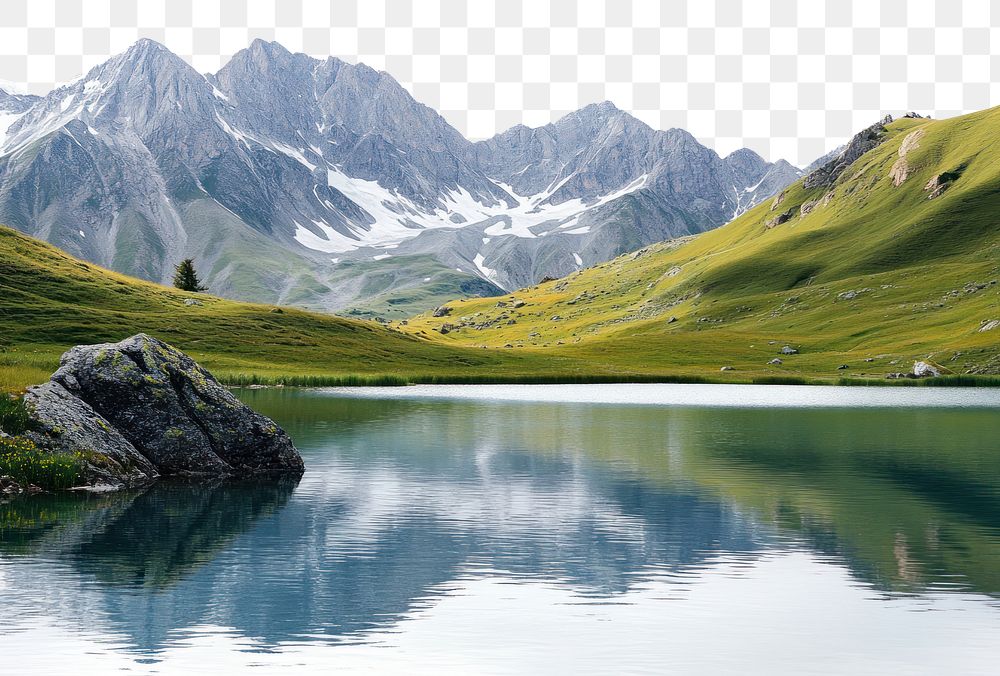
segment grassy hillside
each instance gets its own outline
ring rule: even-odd
[[[143,330],[188,352],[218,376],[231,382],[272,381],[298,382],[379,381],[488,377],[501,373],[572,373],[580,368],[563,359],[548,359],[532,354],[509,354],[437,344],[384,328],[373,322],[350,320],[298,310],[236,302],[205,295],[186,293],[114,273],[71,257],[46,244],[0,226],[0,392],[46,380],[58,364],[59,355],[74,344],[116,341]],[[193,297],[201,305],[185,305]]]
[[[883,378],[887,372],[907,371],[917,359],[931,359],[957,374],[1000,374],[1000,326],[986,331],[1000,314],[1000,114],[999,108],[947,120],[902,119],[887,126],[887,140],[845,171],[834,186],[807,190],[800,181],[788,189],[778,205],[769,201],[723,227],[700,236],[658,245],[500,299],[456,300],[450,317],[421,316],[408,322],[404,329],[450,345],[486,346],[495,350],[565,356],[622,370],[718,377],[721,367],[734,367],[722,375],[735,379],[772,378]],[[947,187],[931,200],[928,184],[936,178]],[[785,344],[800,350],[798,355],[777,354]],[[786,212],[791,217],[780,225],[768,222]],[[905,161],[899,150],[906,141]]]

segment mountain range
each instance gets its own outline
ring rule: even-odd
[[[932,120],[910,113],[895,121],[889,116],[862,131],[777,196],[713,231],[647,246],[627,255],[497,299],[455,299],[443,310],[407,320],[399,328],[440,343],[575,358],[592,363],[618,366],[625,374],[635,367],[675,374],[722,373],[722,378],[770,380],[806,377],[881,379],[934,372],[964,377],[1000,373],[1000,221],[996,218],[1000,187],[1000,107],[944,120]]]
[[[236,299],[394,317],[408,316],[454,296],[491,296],[599,263],[651,243],[716,228],[778,192],[803,173],[786,162],[769,163],[746,148],[722,158],[682,130],[657,131],[607,102],[588,106],[538,129],[517,126],[485,141],[470,142],[433,110],[419,103],[388,74],[333,58],[319,60],[258,39],[215,74],[201,74],[160,44],[143,39],[126,51],[43,97],[0,94],[0,221],[88,261],[151,281],[168,282],[177,261],[191,257],[213,293]]]

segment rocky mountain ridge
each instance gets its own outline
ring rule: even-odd
[[[319,60],[258,39],[215,74],[202,75],[160,44],[143,39],[127,51],[42,98],[2,96],[0,106],[0,221],[98,264],[155,281],[168,281],[174,262],[192,257],[214,293],[239,299],[285,303],[332,311],[356,307],[384,315],[420,310],[454,295],[489,295],[588,266],[649,243],[714,228],[776,192],[802,174],[786,162],[769,163],[747,149],[722,158],[681,130],[656,131],[607,102],[590,105],[538,130],[519,126],[485,141],[471,143],[433,110],[417,102],[390,75],[334,58]]]

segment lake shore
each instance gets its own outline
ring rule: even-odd
[[[745,376],[730,371],[726,377],[684,374],[587,374],[583,373],[557,374],[425,374],[421,375],[371,374],[231,373],[219,372],[218,379],[221,384],[231,387],[402,387],[414,385],[567,384],[732,384],[757,385],[791,385],[861,387],[968,387],[991,388],[1000,387],[1000,376],[988,375],[947,375],[925,378],[851,377],[828,377],[817,375],[771,375],[749,374]],[[0,393],[21,393],[28,387],[45,382],[36,377],[26,378],[10,373],[0,366]]]
[[[590,384],[713,384],[776,385],[906,387],[920,386],[937,387],[1000,387],[1000,377],[984,375],[948,375],[931,378],[836,378],[758,375],[747,378],[732,377],[722,378],[694,375],[646,375],[642,374],[610,375],[597,374],[539,375],[504,375],[482,376],[434,375],[409,377],[392,375],[316,375],[262,376],[254,374],[240,374],[232,376],[220,375],[219,381],[231,387],[402,387],[414,385],[503,385]]]

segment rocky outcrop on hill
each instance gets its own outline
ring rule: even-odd
[[[925,191],[929,192],[928,199],[934,199],[940,196],[958,178],[959,174],[957,171],[940,173],[932,177],[924,187]]]
[[[810,189],[822,186],[832,186],[843,172],[859,158],[879,145],[885,140],[885,125],[893,121],[891,116],[886,116],[883,120],[869,127],[855,135],[839,155],[808,175],[803,182],[805,188]]]
[[[813,211],[816,207],[820,205],[820,200],[805,201],[800,207],[800,216],[804,217]]]
[[[890,170],[890,177],[895,187],[898,187],[904,183],[908,177],[910,172],[910,166],[907,156],[910,151],[919,148],[919,141],[926,132],[922,129],[917,129],[906,136],[901,145],[898,151],[898,158]]]
[[[789,210],[765,221],[765,227],[770,229],[786,222],[792,218],[793,212]]]
[[[148,334],[139,334],[118,343],[78,346],[66,352],[49,383],[29,389],[24,401],[41,431],[31,433],[36,444],[52,451],[77,454],[84,464],[83,480],[88,484],[118,487],[146,484],[163,475],[238,477],[274,474],[301,475],[305,465],[286,433],[272,421],[245,406],[188,356]]]
[[[911,372],[907,373],[899,372],[890,373],[886,375],[886,379],[909,379],[936,378],[951,372],[938,364],[928,361],[919,360],[915,361]]]

